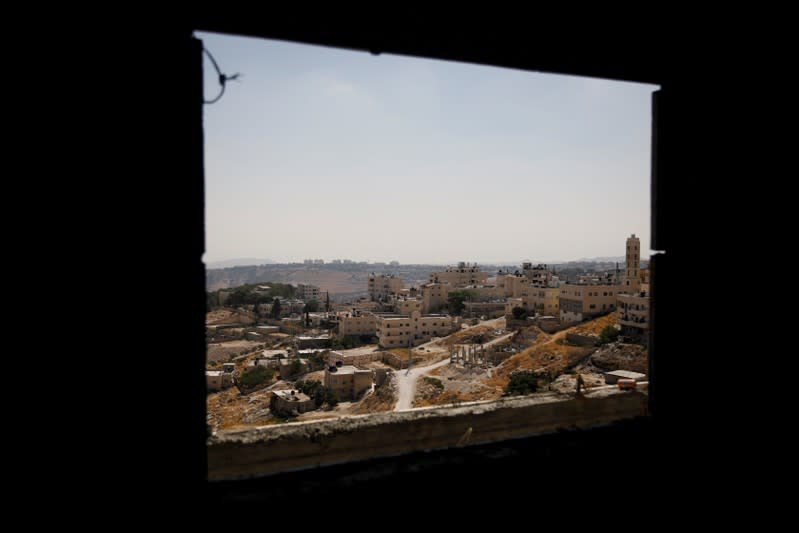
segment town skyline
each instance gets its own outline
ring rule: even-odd
[[[233,258],[216,261],[206,261],[206,267],[211,269],[244,266],[294,264],[311,265],[362,264],[391,266],[395,264],[402,265],[455,265],[462,261],[456,260],[445,262],[426,261],[416,262],[402,261],[397,259],[385,260],[357,260],[345,257],[339,258],[306,258],[283,261],[276,261],[270,258]],[[547,264],[552,265],[572,263],[591,263],[624,262],[624,254],[610,256],[585,257],[557,260],[542,260],[526,258],[515,260],[470,260],[465,262],[481,265],[506,266],[520,265],[526,262],[537,264]],[[642,256],[642,260],[648,260],[648,256]]]

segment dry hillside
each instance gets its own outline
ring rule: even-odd
[[[484,383],[488,385],[504,389],[508,382],[511,372],[518,370],[532,370],[545,369],[553,377],[558,376],[584,359],[597,349],[591,346],[585,347],[568,345],[564,343],[567,333],[578,333],[584,335],[598,335],[605,327],[616,323],[616,314],[612,313],[564,330],[553,335],[541,332],[532,345],[503,362]]]

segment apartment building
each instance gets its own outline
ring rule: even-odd
[[[560,301],[561,291],[559,287],[529,287],[523,297],[524,302],[527,304],[527,309],[540,315],[553,316],[558,316],[560,309]]]
[[[341,399],[354,399],[364,391],[371,387],[373,380],[373,374],[372,370],[364,369],[360,369],[352,365],[331,365],[325,370],[324,381],[324,385],[332,391]]]
[[[498,283],[502,283],[503,295],[507,297],[516,298],[521,297],[527,288],[531,287],[531,282],[529,278],[519,273],[512,274],[507,274],[498,276]]]
[[[384,348],[416,346],[428,341],[433,337],[441,337],[450,334],[453,329],[453,318],[447,315],[428,315],[422,316],[420,312],[414,311],[409,315],[377,315],[377,323],[376,334],[378,338],[379,345]]]
[[[421,288],[422,296],[422,312],[428,314],[435,310],[439,310],[442,306],[447,304],[448,296],[450,289],[450,285],[446,284],[433,282],[424,284]]]
[[[404,288],[404,283],[402,279],[394,275],[378,274],[372,273],[368,279],[368,289],[369,299],[374,302],[388,299],[390,295],[399,293]]]
[[[474,294],[474,301],[486,301],[505,298],[504,288],[496,285],[480,285],[478,286],[467,286],[462,290],[467,290],[473,294]]]
[[[532,286],[539,287],[550,287],[557,279],[554,275],[553,271],[549,269],[547,265],[543,264],[539,264],[534,266],[529,262],[524,262],[522,265],[522,274],[530,280]]]
[[[484,285],[488,278],[488,274],[480,270],[476,263],[471,265],[464,262],[459,262],[457,266],[449,266],[443,271],[429,273],[429,282],[434,283],[444,283],[449,284],[451,288],[458,288],[465,287],[469,285]]]
[[[510,297],[506,299],[505,310],[505,314],[511,314],[513,307],[521,307],[527,310],[532,315],[536,313],[540,315],[549,316],[559,316],[561,289],[556,287],[527,287],[521,296],[513,298]]]
[[[341,337],[353,335],[376,335],[377,322],[374,314],[367,312],[357,312],[353,314],[346,313],[338,317],[338,336]]]
[[[312,300],[321,301],[322,293],[319,287],[314,285],[304,284],[297,284],[295,296],[305,302]]]
[[[423,303],[421,299],[407,298],[398,298],[393,303],[396,314],[409,315],[416,311],[422,314],[422,305]]]
[[[579,284],[563,283],[560,288],[559,310],[561,322],[566,323],[580,322],[611,311],[616,310],[617,297],[622,287],[618,285],[600,284]]]
[[[492,301],[473,301],[465,302],[464,304],[463,317],[479,317],[484,316],[489,319],[498,318],[504,316],[505,312],[505,300],[496,300]]]
[[[647,342],[650,323],[650,297],[648,293],[641,291],[635,294],[617,294],[618,310],[618,322],[621,327],[621,331],[622,335],[628,336],[638,341]]]

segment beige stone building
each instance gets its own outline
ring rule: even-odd
[[[639,287],[640,291],[649,294],[650,290],[650,271],[647,267],[639,271],[640,286]]]
[[[377,322],[375,315],[369,312],[357,312],[353,314],[346,313],[338,317],[338,336],[341,337],[355,335],[376,335]]]
[[[557,279],[551,269],[546,264],[539,264],[534,266],[529,262],[524,262],[522,265],[522,274],[530,280],[532,286],[539,287],[550,287]]]
[[[328,365],[335,365],[339,362],[345,365],[363,366],[374,361],[382,361],[386,352],[380,351],[376,351],[364,353],[360,352],[355,354],[349,353],[343,353],[335,351],[328,352],[326,360]]]
[[[522,292],[521,296],[515,297],[510,297],[506,299],[505,314],[511,314],[514,307],[521,307],[527,310],[532,317],[535,314],[550,316],[559,316],[561,289],[557,287],[537,287],[529,286]]]
[[[624,286],[624,291],[628,293],[633,294],[640,290],[640,239],[633,234],[626,240],[626,261],[625,270],[622,282]]]
[[[617,296],[618,306],[618,322],[621,327],[621,331],[622,335],[631,337],[638,341],[647,342],[650,323],[650,298],[648,293],[642,291],[635,294],[620,294]]]
[[[579,322],[615,310],[618,296],[621,286],[602,284],[600,285],[563,283],[560,288],[559,312],[562,323],[570,323]]]
[[[429,314],[434,310],[438,310],[444,305],[446,305],[450,288],[449,284],[437,283],[428,283],[421,286],[422,298],[422,313]]]
[[[415,311],[422,313],[422,305],[423,303],[421,299],[409,298],[397,298],[393,303],[396,314],[409,315]]]
[[[270,401],[270,409],[274,412],[281,415],[287,415],[298,414],[310,411],[316,409],[315,402],[307,395],[297,390],[280,390],[273,391]]]
[[[498,318],[505,315],[505,300],[485,301],[470,301],[464,303],[464,309],[462,315],[465,317],[471,317],[475,318],[483,316],[489,319]]]
[[[488,301],[497,299],[501,299],[505,297],[504,288],[496,285],[481,285],[477,286],[467,286],[461,290],[466,290],[474,294],[475,301]]]
[[[360,394],[371,387],[373,380],[373,374],[372,370],[364,369],[360,369],[355,366],[349,365],[331,365],[325,370],[324,381],[324,385],[332,391],[341,399],[354,399]]]
[[[340,309],[352,310],[353,312],[358,311],[375,311],[378,307],[378,303],[365,298],[359,300],[342,305]]]
[[[434,336],[438,337],[445,336],[451,333],[453,329],[453,318],[447,315],[427,315],[423,316],[417,310],[408,315],[377,315],[377,334],[379,345],[384,348],[416,346],[428,341]]]
[[[368,289],[369,299],[374,302],[387,299],[390,295],[399,293],[404,288],[404,283],[402,279],[394,275],[378,274],[372,273],[368,280]]]
[[[306,284],[296,284],[296,292],[295,294],[297,298],[302,300],[305,302],[312,300],[321,301],[322,295],[320,287],[314,285]]]
[[[528,309],[541,315],[552,316],[558,316],[560,309],[560,299],[561,291],[559,287],[533,287],[527,289],[526,293],[523,297]]]
[[[230,372],[226,372],[222,370],[206,370],[206,382],[208,391],[216,391],[225,389],[233,386],[233,374]]]
[[[531,286],[530,279],[523,275],[519,274],[513,274],[505,276],[504,281],[505,286],[504,288],[504,292],[506,296],[515,298],[523,296]]]
[[[480,270],[477,264],[469,264],[461,261],[457,266],[452,266],[446,267],[444,271],[434,272],[430,273],[429,278],[429,282],[434,283],[444,283],[449,284],[451,288],[458,288],[465,287],[469,285],[484,285],[488,278],[488,274]]]
[[[519,297],[520,298],[506,298],[505,303],[505,314],[508,315],[512,314],[512,310],[516,307],[520,307],[525,308],[526,303],[524,302],[523,298]]]

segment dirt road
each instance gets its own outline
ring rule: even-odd
[[[416,390],[416,383],[419,377],[437,368],[447,365],[450,361],[448,356],[444,360],[428,365],[396,371],[398,390],[398,401],[393,411],[398,411],[411,409]],[[496,338],[482,345],[487,346],[500,342],[513,336],[516,332],[512,332]]]

